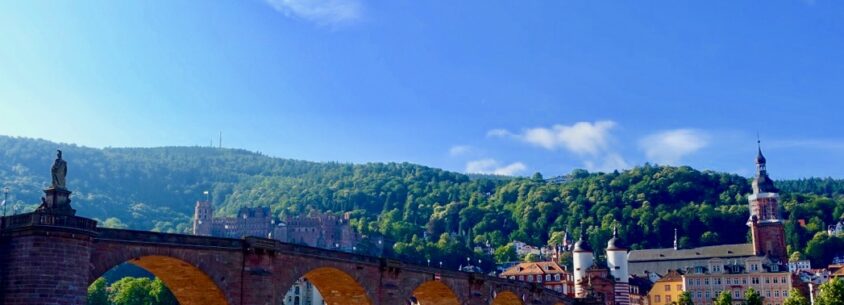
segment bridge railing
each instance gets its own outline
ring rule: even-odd
[[[97,223],[95,220],[75,216],[65,215],[59,215],[34,212],[30,213],[8,216],[0,218],[0,231],[5,231],[30,227],[56,227],[78,229],[88,231],[95,231]]]

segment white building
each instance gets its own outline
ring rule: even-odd
[[[799,271],[810,270],[811,268],[811,262],[808,260],[799,260],[797,261],[789,262],[788,265],[788,270],[791,272],[795,272]]]
[[[326,304],[317,288],[306,279],[304,278],[299,278],[293,285],[286,295],[283,301],[283,305],[326,305]]]

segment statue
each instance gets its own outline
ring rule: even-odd
[[[54,163],[51,169],[52,175],[52,188],[57,189],[66,189],[66,185],[67,163],[62,158],[62,151],[57,149],[57,158]]]

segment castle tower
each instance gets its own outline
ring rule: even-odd
[[[622,243],[618,236],[617,228],[613,228],[613,237],[607,242],[607,265],[614,280],[615,304],[620,305],[630,305],[629,273],[628,268],[628,250]]]
[[[210,236],[212,235],[212,227],[213,207],[210,201],[197,201],[195,207],[195,213],[193,219],[193,235]]]
[[[756,175],[752,183],[753,193],[748,196],[750,215],[747,224],[751,229],[752,241],[754,251],[756,255],[761,256],[766,255],[773,259],[782,263],[787,261],[784,225],[783,221],[780,217],[778,201],[778,191],[769,177],[767,173],[766,164],[766,160],[761,151],[760,145],[756,159]]]
[[[594,258],[593,251],[585,236],[585,229],[581,224],[581,231],[579,240],[575,244],[573,250],[573,257],[575,297],[581,298],[586,297],[588,283],[587,270],[593,266]]]

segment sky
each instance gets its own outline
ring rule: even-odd
[[[752,176],[759,134],[772,178],[844,177],[844,2],[828,0],[714,1],[374,1],[352,0],[127,1],[35,1],[0,1],[0,134],[44,139],[95,147],[139,147],[217,145],[221,132],[223,147],[241,148],[274,156],[315,161],[366,162],[411,162],[460,172],[557,176],[582,168],[592,171],[610,171],[650,163],[689,166]]]

